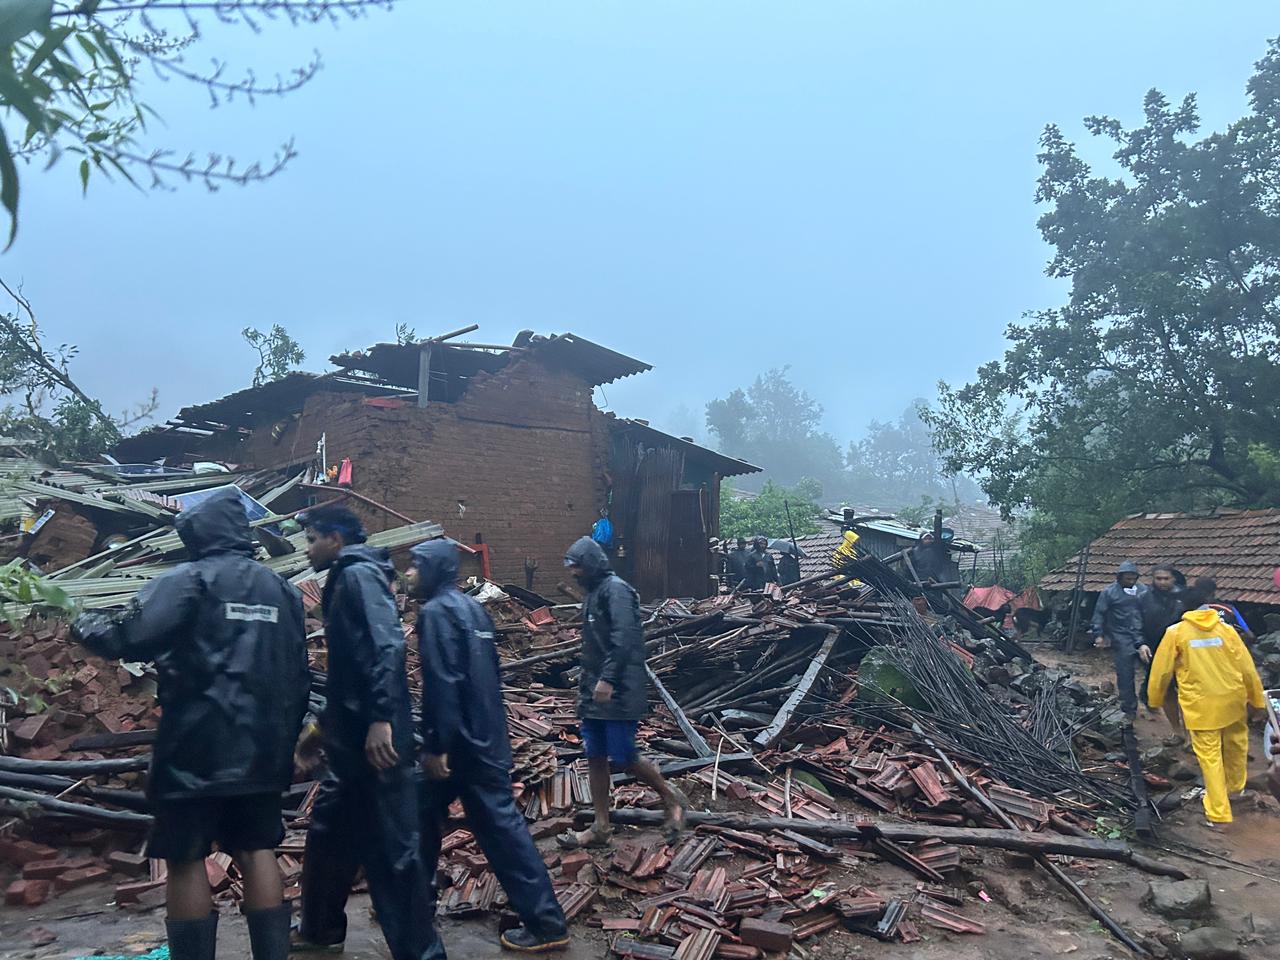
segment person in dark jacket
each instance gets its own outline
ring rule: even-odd
[[[1135,687],[1136,665],[1144,640],[1141,601],[1148,588],[1139,582],[1138,566],[1130,560],[1119,565],[1115,581],[1101,592],[1095,605],[1092,620],[1092,630],[1097,648],[1110,647],[1113,651],[1119,699],[1123,713],[1130,721],[1137,716],[1137,699]]]
[[[1154,568],[1150,588],[1139,598],[1143,624],[1143,643],[1139,650],[1139,657],[1148,668],[1142,684],[1141,701],[1147,704],[1150,675],[1150,664],[1167,629],[1179,623],[1184,612],[1183,591],[1177,586],[1178,574],[1174,567],[1166,564]],[[1176,696],[1165,697],[1163,710],[1175,734],[1185,741],[1185,732]]]
[[[564,847],[603,846],[610,842],[610,763],[653,788],[663,800],[667,814],[664,826],[672,843],[684,829],[688,802],[680,791],[668,784],[655,765],[640,758],[636,745],[637,723],[648,711],[646,655],[637,592],[611,570],[607,556],[590,538],[580,538],[566,552],[565,565],[588,593],[584,604],[578,706],[584,748],[589,764],[589,775],[595,822],[586,832],[562,834],[558,839]]]
[[[763,537],[757,537],[753,543],[753,549],[747,554],[746,563],[746,581],[744,589],[748,591],[756,592],[764,590],[766,585],[778,583],[778,574],[775,562],[767,549],[768,540]]]
[[[255,960],[282,960],[288,953],[291,904],[282,903],[282,881],[273,850],[284,837],[280,795],[291,783],[293,749],[305,712],[310,685],[301,593],[256,560],[246,512],[237,491],[218,492],[179,514],[174,524],[191,560],[145,587],[124,614],[87,613],[75,621],[71,635],[96,654],[110,659],[155,660],[161,714],[147,788],[156,815],[146,853],[167,862],[168,943],[173,960],[209,960],[215,956],[218,914],[214,909],[204,861],[214,844],[233,857],[244,880],[244,910]]]
[[[320,507],[299,517],[307,535],[309,560],[317,571],[328,571],[322,597],[328,653],[326,703],[319,723],[329,770],[314,801],[304,856],[301,918],[293,952],[340,949],[346,934],[345,906],[358,868],[363,866],[375,912],[394,960],[435,960],[445,955],[435,931],[431,897],[432,876],[421,860],[414,735],[405,662],[404,633],[389,586],[394,570],[385,550],[368,546],[360,519],[343,507]]]
[[[788,543],[789,548],[780,551],[777,563],[778,583],[783,586],[798,582],[801,578],[801,571],[799,559],[792,551],[796,548]]]
[[[730,589],[737,588],[747,576],[747,546],[745,538],[739,537],[736,543],[736,549],[726,554],[725,568],[727,584]]]
[[[423,766],[427,776],[423,821],[423,860],[429,870],[438,862],[442,828],[454,799],[460,799],[470,828],[523,926],[501,933],[501,943],[507,949],[533,953],[567,948],[569,941],[567,925],[544,862],[515,803],[511,779],[512,758],[493,624],[482,604],[458,591],[458,546],[453,541],[441,539],[421,544],[411,550],[410,589],[423,602],[417,624],[423,683],[422,714]]]

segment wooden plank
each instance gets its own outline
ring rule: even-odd
[[[686,739],[699,757],[709,757],[714,753],[705,739],[693,726],[678,703],[650,667],[646,664],[646,671],[664,703],[671,712]]]
[[[795,690],[782,706],[770,724],[755,737],[754,742],[758,748],[768,748],[782,733],[789,722],[794,712],[807,696],[840,634],[842,628],[823,625],[831,632],[813,660]]]

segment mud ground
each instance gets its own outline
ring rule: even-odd
[[[1019,960],[1058,957],[1086,960],[1130,957],[1129,950],[1110,938],[1058,884],[1037,870],[994,851],[974,855],[963,867],[963,881],[992,898],[990,904],[971,898],[960,911],[987,926],[986,935],[965,937],[919,924],[924,941],[908,945],[882,943],[838,929],[795,947],[792,958],[908,958],[960,960]],[[1198,800],[1167,816],[1160,826],[1161,848],[1146,851],[1209,881],[1214,900],[1213,925],[1229,928],[1241,938],[1244,957],[1280,958],[1280,807],[1268,796],[1250,805],[1237,805],[1235,823],[1219,832],[1204,828]],[[0,906],[0,957],[36,960],[141,954],[163,943],[163,912],[131,913],[113,907],[111,886],[69,892],[33,911]],[[1140,906],[1150,878],[1130,867],[1097,861],[1066,862],[1065,869],[1140,942],[1173,944],[1189,922],[1164,920]],[[512,956],[498,948],[496,916],[463,920],[441,919],[441,931],[454,960],[492,960]],[[593,909],[574,923],[572,948],[560,955],[570,960],[595,960],[609,956],[605,936],[591,925],[591,917],[629,915],[615,889],[605,886]],[[388,957],[364,896],[353,896],[349,910],[350,928],[344,957],[357,960]],[[891,865],[876,862],[828,879],[844,884],[861,882],[889,896],[914,891],[915,877]],[[1065,657],[1046,645],[1032,647],[1038,659],[1067,668],[1090,683],[1102,682],[1109,674],[1109,657],[1092,651]],[[219,957],[249,958],[246,926],[232,908],[224,908],[219,933]],[[1137,731],[1144,746],[1159,744],[1169,733],[1164,718],[1139,717]],[[1256,745],[1250,771],[1259,777],[1263,769],[1260,745]]]

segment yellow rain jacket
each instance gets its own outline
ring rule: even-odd
[[[1162,706],[1171,680],[1177,678],[1178,697],[1187,730],[1213,730],[1225,728],[1247,720],[1246,704],[1259,708],[1265,707],[1262,685],[1252,658],[1235,629],[1223,623],[1215,609],[1187,611],[1179,622],[1167,630],[1152,661],[1149,679],[1148,702],[1153,710]]]

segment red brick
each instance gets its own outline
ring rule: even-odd
[[[10,726],[9,732],[12,737],[21,743],[28,744],[35,743],[40,737],[49,718],[47,712],[28,717]]]
[[[57,890],[62,891],[108,879],[111,873],[105,866],[95,865],[76,870],[72,870],[62,874],[54,880],[54,885]]]
[[[585,851],[575,851],[562,856],[560,867],[562,876],[566,879],[576,881],[582,868],[591,862],[591,856]]]
[[[94,860],[89,858],[46,860],[30,862],[23,867],[22,875],[24,879],[55,879],[62,874],[86,869],[94,865]]]
[[[789,924],[779,923],[748,917],[741,921],[738,934],[743,943],[758,947],[767,952],[788,953],[792,946],[794,928]]]
[[[123,851],[115,851],[107,856],[107,863],[115,870],[127,876],[138,877],[149,875],[149,860],[145,855]]]
[[[23,866],[34,861],[43,861],[54,860],[58,859],[58,852],[53,848],[28,840],[17,840],[0,837],[0,859],[16,866]]]
[[[40,905],[48,899],[51,889],[50,880],[15,880],[7,887],[5,895],[5,904],[12,906],[34,907]]]
[[[116,888],[115,893],[117,905],[124,905],[138,902],[139,898],[145,893],[164,887],[166,881],[162,879],[158,880],[147,879],[119,885]]]

